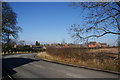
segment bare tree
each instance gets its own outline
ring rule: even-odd
[[[12,38],[16,38],[14,39],[18,38],[18,32],[21,32],[22,31],[21,27],[17,26],[17,15],[12,9],[9,5],[8,3],[4,2],[2,2],[2,4],[0,6],[2,6],[2,43],[6,44],[5,45],[5,48],[3,45],[3,49],[4,48],[10,49],[11,47],[10,43],[11,43]]]
[[[97,38],[103,36],[107,34],[111,34],[120,35],[120,16],[119,18],[120,14],[120,2],[82,2],[78,3],[73,3],[72,6],[78,6],[76,7],[83,9],[81,10],[88,11],[83,13],[85,13],[84,18],[84,23],[80,24],[73,24],[70,28],[71,34],[72,32],[72,37],[75,37],[77,39],[87,39],[93,37]]]
[[[5,38],[8,44],[11,36],[14,38],[17,38],[18,36],[18,32],[22,30],[21,27],[17,26],[16,27],[17,21],[17,15],[12,9],[9,5],[8,3],[4,2],[2,2],[2,35],[3,41]]]

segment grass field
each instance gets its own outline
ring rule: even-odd
[[[107,48],[93,49],[89,49],[73,48],[47,48],[47,51],[39,54],[36,56],[38,56],[43,59],[46,59],[56,61],[65,63],[69,64],[73,64],[83,66],[97,68],[105,70],[116,71],[116,72],[120,72],[119,64],[120,64],[119,56],[119,52],[118,48]]]

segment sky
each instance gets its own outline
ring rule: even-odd
[[[73,43],[74,41],[74,40],[69,33],[68,29],[69,29],[70,26],[74,24],[78,24],[83,22],[82,17],[81,18],[80,14],[86,14],[81,12],[84,12],[79,8],[77,8],[69,6],[70,3],[64,2],[9,2],[10,5],[13,10],[17,15],[17,19],[18,23],[17,25],[21,27],[23,31],[22,33],[19,33],[19,37],[18,40],[24,40],[28,42],[29,43],[34,43],[35,41],[39,41],[41,43],[61,43],[63,39],[68,43]],[[96,38],[97,42],[102,42],[107,43],[111,45],[113,45],[117,42],[115,41],[117,37],[113,35],[109,35],[102,37],[98,39],[97,40]],[[93,41],[92,39],[91,41]]]

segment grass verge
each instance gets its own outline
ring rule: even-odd
[[[107,70],[111,71],[120,72],[118,69],[119,68],[118,65],[115,64],[115,66],[113,66],[114,62],[112,60],[108,62],[108,60],[105,61],[104,59],[104,61],[107,63],[99,63],[101,62],[97,59],[93,59],[85,61],[81,61],[74,58],[62,58],[57,56],[51,55],[50,54],[46,52],[42,52],[42,53],[37,54],[37,58],[38,57],[42,59],[51,60],[57,62],[59,62],[67,64],[71,64],[75,65],[88,67],[102,69],[103,70]]]

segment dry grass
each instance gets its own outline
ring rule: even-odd
[[[100,52],[109,53],[119,53],[119,52],[118,48],[100,48],[98,49],[90,49],[89,53],[102,53]]]
[[[113,51],[111,47],[111,49],[100,49],[102,50],[98,49],[82,49],[78,48],[80,49],[76,48],[48,48],[47,50],[47,54],[46,52],[41,53],[36,56],[38,56],[43,59],[46,59],[56,61],[65,63],[69,64],[73,64],[77,65],[90,67],[103,69],[104,70],[109,70],[113,71],[120,72],[120,68],[118,67],[120,62],[118,54],[114,54],[117,53],[118,49],[116,49],[114,48],[115,51]],[[110,54],[111,53],[113,54]]]

